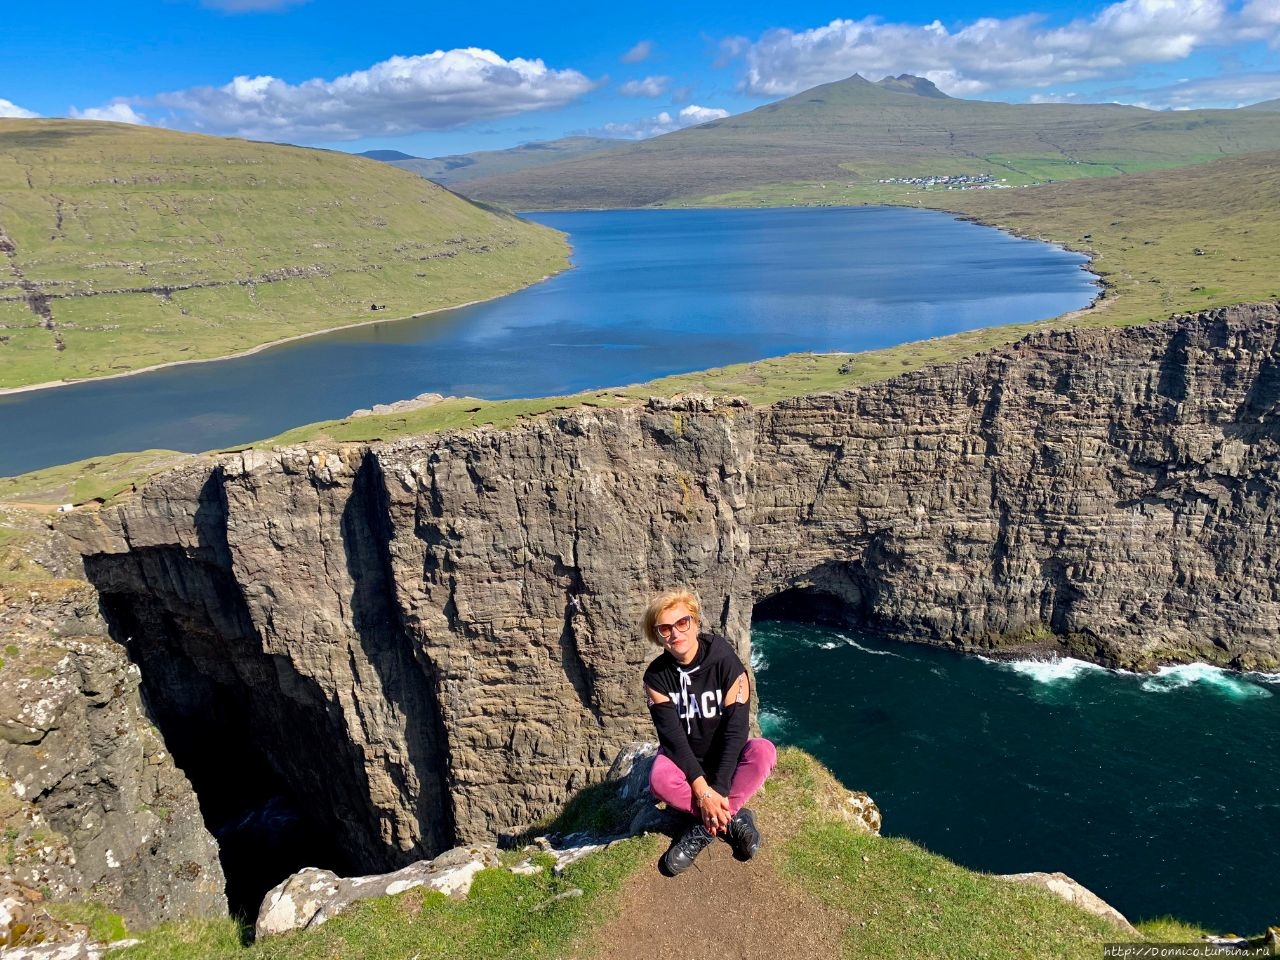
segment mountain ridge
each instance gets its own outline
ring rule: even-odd
[[[548,141],[534,141],[504,150],[484,151],[430,158],[390,159],[391,164],[448,187],[481,177],[520,171],[579,156],[612,150],[626,145],[626,141],[586,136],[570,136]]]
[[[874,83],[854,75],[736,115],[618,148],[603,155],[588,155],[522,171],[476,178],[456,187],[464,195],[521,209],[554,209],[632,207],[715,202],[726,196],[744,193],[749,204],[752,191],[798,182],[819,181],[868,191],[867,200],[884,199],[880,179],[967,175],[1018,185],[1181,166],[1235,154],[1280,149],[1280,114],[1266,110],[1212,110],[1169,113],[1116,104],[1014,104],[947,97],[926,81],[906,75]]]

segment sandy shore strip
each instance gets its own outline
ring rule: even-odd
[[[399,317],[373,319],[354,322],[291,336],[261,344],[239,352],[212,357],[173,361],[151,365],[133,370],[93,377],[52,381],[14,387],[0,387],[0,396],[50,389],[80,384],[93,383],[134,376],[172,367],[220,362],[249,356],[274,347],[296,341],[354,328],[392,323],[429,316],[450,310],[460,309],[496,300],[530,288],[560,274],[546,274],[540,279],[517,289],[487,297]]]

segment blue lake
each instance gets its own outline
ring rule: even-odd
[[[344,417],[355,409],[432,392],[497,399],[551,395],[646,381],[655,377],[802,351],[860,351],[992,325],[1045,319],[1086,305],[1098,292],[1082,256],[930,211],[865,208],[538,213],[531,218],[571,234],[574,269],[526,290],[485,304],[307,338],[237,359],[175,367],[140,375],[0,397],[0,476],[130,449],[167,448],[193,452],[250,442],[308,422]]]

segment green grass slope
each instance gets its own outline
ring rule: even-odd
[[[0,387],[119,374],[156,364],[229,355],[273,341],[348,324],[401,317],[507,293],[564,268],[568,249],[561,235],[503,213],[487,210],[393,166],[350,155],[97,122],[53,120],[0,120]]]
[[[880,184],[881,179],[952,175],[987,175],[1014,185],[1104,176],[1185,165],[1243,153],[1280,149],[1280,115],[1267,110],[1217,110],[1158,112],[1117,105],[1015,104],[947,98],[916,77],[889,78],[876,85],[856,76],[745,113],[611,151],[515,173],[474,179],[458,187],[467,195],[524,209],[626,207],[689,203],[803,203],[787,191],[766,189],[808,180],[845,193],[837,202],[885,200],[919,188]]]
[[[938,207],[974,217],[1022,235],[1050,239],[1093,255],[1091,269],[1103,276],[1111,303],[1092,320],[1098,323],[1134,322],[1240,302],[1280,298],[1280,151],[1231,158],[1173,170],[1106,179],[1053,184],[1022,190],[953,192],[931,195]]]

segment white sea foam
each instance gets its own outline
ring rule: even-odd
[[[1183,665],[1162,667],[1153,675],[1143,681],[1141,687],[1144,691],[1161,693],[1184,689],[1196,684],[1206,685],[1234,699],[1242,699],[1254,697],[1272,697],[1274,693],[1243,675],[1201,662]]]
[[[1205,684],[1234,699],[1269,697],[1275,695],[1263,685],[1280,684],[1280,675],[1254,672],[1243,674],[1202,663],[1160,667],[1155,674],[1147,675],[1115,670],[1072,658],[1059,658],[1050,660],[988,661],[1046,684],[1072,681],[1090,672],[1105,672],[1142,678],[1140,688],[1148,692],[1162,693],[1189,688],[1196,684]]]
[[[854,648],[866,654],[904,659],[903,655],[887,650],[879,650],[871,648],[859,643],[852,637],[845,634],[836,634],[843,645]]]
[[[1096,672],[1109,672],[1105,667],[1073,658],[1057,658],[1046,660],[989,661],[1039,682],[1047,684],[1072,681],[1087,673]]]
[[[758,721],[762,734],[767,738],[779,738],[792,726],[791,718],[784,711],[765,708],[761,708],[758,712]]]
[[[768,662],[761,648],[758,644],[753,644],[750,654],[749,661],[751,669],[756,674],[763,672],[768,668]]]

